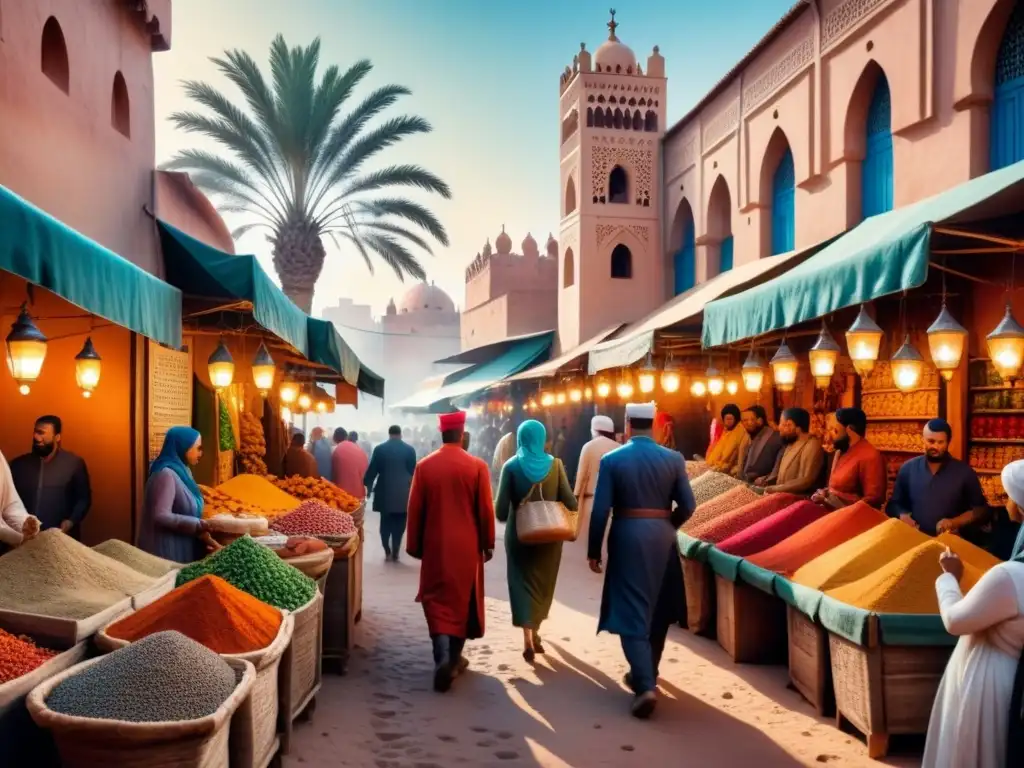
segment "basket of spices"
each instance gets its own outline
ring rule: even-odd
[[[251,693],[233,717],[230,740],[233,768],[265,768],[278,752],[277,726],[280,700],[278,681],[281,659],[291,641],[294,621],[290,614],[260,601],[216,576],[208,575],[187,583],[141,610],[118,620],[96,635],[96,646],[103,651],[113,651],[161,631],[177,631],[226,658],[243,659],[253,664],[256,674]]]
[[[111,539],[91,548],[95,551],[121,563],[138,572],[157,580],[152,587],[132,596],[132,607],[137,610],[166,594],[174,588],[177,571],[182,565],[155,556],[120,540]]]
[[[160,632],[105,656],[75,665],[36,687],[28,696],[27,707],[35,723],[53,733],[63,768],[180,768],[184,766],[229,767],[229,730],[231,718],[250,693],[256,673],[251,663],[238,659],[225,659],[178,632]]]

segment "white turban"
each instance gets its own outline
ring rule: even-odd
[[[602,432],[614,433],[615,431],[614,423],[610,417],[603,415],[597,415],[592,418],[591,423],[591,431],[595,433]]]
[[[628,403],[625,407],[625,414],[627,419],[637,419],[654,420],[656,413],[656,407],[654,402],[646,403]]]
[[[1009,497],[1018,506],[1024,509],[1024,460],[1019,460],[1010,463],[1003,468],[1001,476],[1002,484]]]

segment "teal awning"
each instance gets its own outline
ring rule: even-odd
[[[181,292],[160,279],[74,230],[0,185],[0,269],[17,275],[32,284],[45,288],[89,313],[174,348],[181,346]]]
[[[867,219],[804,262],[771,281],[738,294],[709,303],[704,309],[703,347],[715,347],[798,325],[842,309],[922,286],[927,277],[933,231],[936,225],[967,224],[987,220],[1024,207],[1020,201],[1024,192],[1024,161],[972,180],[916,203]]]
[[[475,350],[478,359],[483,359],[490,348],[499,347],[499,353],[483,362],[469,365],[444,377],[439,387],[434,379],[422,390],[391,407],[401,410],[435,412],[446,412],[455,409],[455,401],[471,396],[510,376],[520,372],[537,362],[549,352],[555,332],[551,331],[520,338],[513,343],[506,341]]]
[[[188,296],[225,301],[243,302],[250,306],[255,322],[290,345],[309,361],[323,365],[340,374],[345,381],[366,393],[382,397],[384,389],[383,379],[363,365],[330,322],[310,317],[303,312],[278,288],[252,255],[232,255],[212,247],[160,220],[158,224],[163,249],[167,280]]]

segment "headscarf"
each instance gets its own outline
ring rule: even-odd
[[[546,439],[546,428],[540,421],[530,419],[523,422],[519,427],[517,433],[517,441],[518,447],[516,455],[519,461],[519,465],[528,481],[532,484],[541,482],[547,477],[554,459],[551,455],[547,454],[544,450]]]
[[[1002,485],[1008,496],[1020,509],[1024,512],[1024,460],[1018,460],[1008,464],[1003,468],[1001,476]],[[1012,560],[1024,561],[1024,524],[1022,524],[1014,544],[1011,556]]]
[[[192,495],[196,503],[198,515],[201,517],[204,507],[204,499],[201,491],[185,461],[185,455],[194,446],[201,436],[197,430],[186,426],[176,426],[169,429],[165,436],[164,442],[160,453],[150,466],[150,477],[164,469],[169,469],[175,473]]]

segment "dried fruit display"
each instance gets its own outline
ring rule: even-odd
[[[239,425],[240,437],[240,443],[238,450],[243,471],[248,474],[265,475],[268,469],[264,459],[266,455],[266,442],[262,422],[249,410],[242,412]]]
[[[267,511],[239,500],[217,489],[200,484],[200,489],[203,495],[205,502],[203,513],[204,520],[219,515],[228,515],[241,518],[262,517],[268,517]]]
[[[896,392],[878,393],[871,393],[865,390],[862,394],[862,407],[868,417],[873,419],[898,418],[918,418],[925,420],[937,417],[939,413],[939,391],[919,391],[905,394]]]
[[[317,500],[332,508],[351,513],[356,511],[361,504],[360,500],[340,488],[329,481],[322,478],[305,478],[295,476],[281,479],[273,478],[275,485],[279,488],[295,498],[303,500]]]
[[[973,416],[970,425],[971,437],[975,439],[1004,440],[1019,440],[1024,441],[1024,416]]]
[[[922,425],[911,420],[910,422],[872,422],[868,427],[866,436],[869,442],[881,451],[916,453],[923,452]]]
[[[982,488],[988,502],[993,506],[1005,506],[1008,497],[1002,485],[1000,475],[988,475],[980,477]]]
[[[1007,410],[1024,411],[1024,389],[1003,389],[995,391],[972,392],[972,411],[1003,411]]]
[[[886,361],[878,361],[873,370],[868,376],[862,378],[862,391],[867,392],[871,390],[889,390],[895,388],[892,376],[890,363]],[[921,374],[920,389],[938,389],[941,385],[938,370],[927,364]]]
[[[971,448],[969,454],[969,465],[976,470],[1000,471],[1009,463],[1024,459],[1024,445],[998,445],[996,446],[979,446]]]

